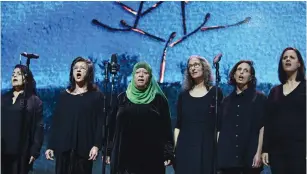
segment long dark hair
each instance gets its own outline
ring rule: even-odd
[[[250,71],[251,75],[251,80],[247,83],[249,89],[250,87],[254,89],[256,88],[257,80],[256,75],[255,77],[255,72],[254,63],[252,61],[248,60],[240,60],[240,61],[236,63],[232,69],[229,74],[229,79],[228,84],[233,86],[236,87],[237,83],[234,77],[235,74],[238,66],[243,63],[247,63],[250,67],[251,73]]]
[[[289,50],[293,50],[296,54],[299,62],[301,65],[298,69],[298,72],[296,77],[296,81],[305,81],[305,65],[302,57],[300,52],[295,48],[291,47],[288,47],[284,49],[280,57],[278,69],[278,73],[279,81],[283,84],[285,84],[288,79],[288,77],[283,67],[282,62],[283,56],[285,52]]]
[[[74,65],[78,62],[84,62],[88,65],[88,69],[85,77],[85,81],[87,84],[87,90],[90,91],[97,91],[99,90],[97,86],[95,85],[94,80],[94,67],[92,62],[88,59],[86,59],[82,57],[78,57],[74,59],[71,65],[69,79],[70,83],[68,87],[68,89],[71,93],[72,92],[74,91],[76,87],[76,83],[73,74],[73,69]]]
[[[29,70],[27,66],[19,64],[17,64],[14,68],[14,69],[19,68],[23,77],[24,77],[25,82],[23,86],[23,89],[25,89],[26,95],[29,96],[34,95],[32,94],[37,95],[36,86],[36,82],[32,73],[31,70]],[[14,91],[14,88],[11,90]],[[26,84],[26,89],[25,87]]]

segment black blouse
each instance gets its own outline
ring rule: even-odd
[[[32,156],[35,158],[38,158],[40,154],[40,150],[43,142],[44,133],[43,116],[43,110],[42,101],[35,95],[31,95],[27,100],[26,114],[24,118],[23,110],[24,106],[23,97],[23,93],[19,94],[14,104],[12,104],[13,92],[14,91],[10,91],[2,96],[1,111],[1,144],[2,154],[24,154]]]
[[[306,81],[302,81],[292,92],[285,96],[283,93],[283,88],[282,84],[275,87],[271,89],[268,99],[264,131],[264,142],[263,151],[271,154],[288,155],[306,155]]]
[[[227,96],[224,100],[222,104],[220,121],[219,124],[219,129],[220,133],[218,141],[218,161],[220,168],[241,167],[245,166],[248,167],[252,167],[253,158],[257,151],[259,135],[259,130],[263,127],[263,123],[265,112],[266,96],[252,88],[248,88],[239,94],[237,94],[235,89],[229,96]]]
[[[55,151],[55,154],[59,154],[63,152],[71,150],[75,150],[80,156],[88,157],[90,150],[94,145],[100,149],[102,145],[102,137],[103,113],[103,93],[94,91],[89,91],[85,93],[77,95],[73,95],[66,92],[62,92],[58,101],[53,117],[53,121],[51,126],[49,142],[48,143],[48,149],[51,149]]]

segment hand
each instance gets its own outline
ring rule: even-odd
[[[253,168],[259,168],[261,165],[262,164],[261,157],[260,153],[256,153],[253,159],[252,169]]]
[[[87,160],[96,160],[96,158],[98,155],[98,147],[95,146],[94,145],[90,151],[89,156],[90,158]]]
[[[29,162],[30,165],[33,161],[34,163],[35,158],[32,156],[31,156]]]
[[[54,155],[54,151],[50,149],[47,149],[45,153],[46,159],[49,160],[54,160],[54,157],[53,159]]]
[[[164,164],[165,166],[169,166],[171,164],[171,160],[168,160],[164,162]]]
[[[105,164],[110,164],[110,156],[107,156],[105,162],[107,163]],[[103,158],[104,158],[102,155],[102,160],[103,162]]]
[[[268,153],[262,153],[262,161],[265,165],[269,165],[269,157]]]

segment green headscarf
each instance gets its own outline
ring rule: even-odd
[[[149,64],[148,64],[145,62],[140,62],[136,64],[135,63],[132,74],[132,79],[127,88],[126,93],[128,98],[132,103],[139,104],[147,104],[154,100],[155,96],[157,93],[160,94],[167,100],[167,99],[163,92],[156,81],[152,75],[152,69]],[[137,69],[140,69],[138,68],[143,68],[147,70],[150,75],[149,80],[150,80],[148,85],[146,89],[144,90],[140,90],[136,88],[134,80],[134,77]]]

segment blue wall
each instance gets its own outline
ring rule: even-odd
[[[132,25],[134,21],[134,16],[126,12],[116,2],[1,2],[1,85],[4,90],[10,88],[10,78],[12,70],[15,64],[19,63],[19,53],[26,51],[40,54],[40,59],[31,61],[31,68],[34,74],[44,105],[44,116],[47,126],[55,103],[55,97],[59,90],[67,85],[70,65],[73,59],[78,56],[91,57],[99,62],[110,58],[111,54],[116,53],[130,57],[136,57],[140,60],[145,60],[152,65],[157,80],[163,48],[165,44],[134,32],[111,32],[93,25],[90,22],[95,18],[104,23],[117,28],[121,28],[119,21],[123,19]],[[220,63],[222,79],[222,84],[225,85],[227,71],[240,59],[252,59],[255,63],[256,73],[259,83],[279,84],[277,73],[278,58],[285,47],[292,46],[300,50],[305,60],[306,56],[306,2],[210,2],[189,2],[186,6],[186,20],[188,33],[192,31],[202,23],[206,13],[210,12],[211,16],[206,26],[230,24],[235,23],[247,17],[251,17],[251,21],[243,25],[225,29],[204,32],[200,31],[183,42],[168,50],[165,77],[165,82],[175,82],[183,80],[179,63],[185,63],[188,57],[193,54],[198,54],[207,58],[210,62],[217,53],[222,52],[223,56]],[[160,6],[140,19],[138,27],[148,32],[166,39],[173,31],[177,32],[176,40],[183,36],[180,2],[165,2]],[[54,173],[54,162],[46,160],[42,157],[37,160],[35,164],[36,173]],[[175,110],[176,97],[179,84],[167,88],[172,111]],[[99,83],[103,78],[101,70],[96,66],[96,76]],[[140,2],[124,2],[137,11]],[[94,164],[94,170],[97,174],[101,172],[100,160]],[[143,11],[155,3],[156,2],[144,2]],[[268,92],[270,85],[264,85],[260,87]],[[170,166],[167,174],[174,173]],[[42,152],[46,149],[44,144]],[[25,58],[21,59],[25,64]],[[173,111],[172,116],[177,115]]]
[[[132,25],[135,17],[127,12],[114,2],[1,2],[1,21],[2,35],[1,46],[1,53],[2,89],[10,88],[10,77],[13,66],[19,62],[19,53],[25,51],[40,54],[40,59],[31,61],[31,66],[39,88],[62,87],[67,85],[69,68],[71,61],[78,56],[92,57],[98,60],[109,59],[112,53],[125,53],[132,56],[138,56],[140,60],[145,60],[153,66],[156,79],[158,76],[161,55],[165,43],[157,41],[133,32],[111,32],[91,24],[91,20],[95,18],[104,23],[117,28],[121,27],[119,22],[122,18]],[[236,23],[248,16],[252,18],[249,23],[236,27],[205,32],[200,31],[183,42],[168,50],[165,82],[182,81],[179,64],[186,61],[191,54],[199,54],[209,59],[210,63],[217,53],[222,52],[221,70],[226,69],[240,59],[253,59],[256,65],[256,74],[260,82],[278,83],[277,72],[278,58],[283,48],[290,46],[296,47],[301,51],[304,58],[306,57],[306,2],[189,2],[186,6],[187,31],[191,32],[202,23],[205,13],[210,12],[211,16],[206,26]],[[175,40],[183,36],[180,2],[165,2],[159,7],[139,20],[138,27],[148,32],[167,39],[171,32],[176,31],[177,35]],[[136,10],[140,2],[124,2]],[[147,9],[156,2],[145,2],[143,9]],[[100,69],[97,67],[97,78],[102,79]],[[226,77],[222,75],[222,82],[226,81]],[[22,58],[24,64],[26,59]]]

